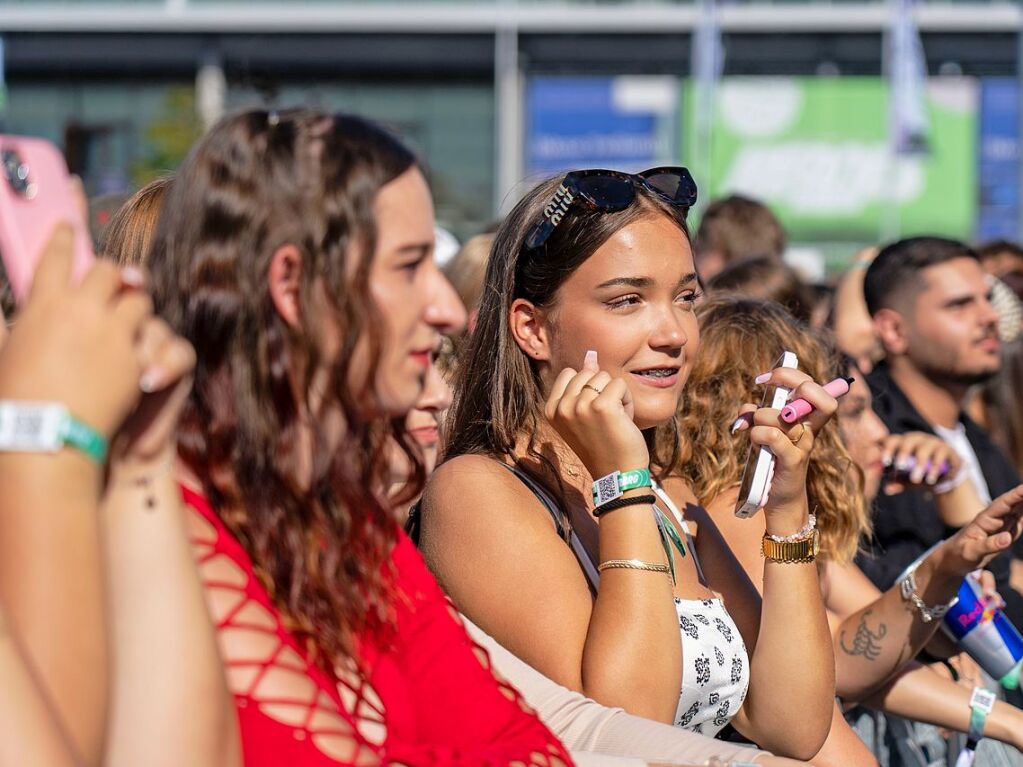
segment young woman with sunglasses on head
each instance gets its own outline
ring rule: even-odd
[[[196,348],[195,384],[182,418],[179,453],[196,548],[238,717],[246,765],[467,765],[490,764],[569,765],[570,758],[555,738],[484,665],[417,553],[398,528],[388,501],[388,447],[394,439],[414,454],[400,421],[418,398],[440,334],[461,327],[466,315],[432,260],[434,221],[430,193],[413,155],[385,131],[359,118],[302,110],[277,113],[256,110],[224,119],[197,144],[177,176],[164,208],[150,256],[157,307]]]
[[[717,759],[722,763],[753,763],[767,767],[795,767],[805,763],[770,755],[747,746],[729,743],[628,714],[619,708],[606,707],[549,679],[505,649],[471,622],[464,621],[470,637],[487,652],[496,674],[510,682],[571,751],[580,767],[608,757],[623,757],[638,763],[677,764],[707,764],[708,760]],[[419,401],[406,418],[406,428],[421,446],[424,466],[428,478],[435,467],[437,451],[431,435],[423,435],[424,427],[451,404],[451,391],[436,362],[432,366]],[[403,519],[408,515],[407,497],[403,498],[408,478],[409,466],[406,457],[397,449],[392,454],[396,514]]]
[[[691,536],[670,509],[696,500],[681,487],[670,498],[646,479],[645,472],[673,466],[671,451],[656,448],[655,433],[671,439],[674,415],[700,339],[693,309],[699,289],[684,217],[696,194],[687,170],[669,167],[633,176],[605,171],[574,173],[538,186],[517,205],[496,234],[476,328],[456,377],[445,461],[428,484],[421,511],[422,547],[428,562],[460,609],[488,634],[555,682],[631,713],[713,735],[729,722],[763,748],[802,759],[815,753],[826,736],[833,689],[834,664],[813,563],[766,562],[763,604],[718,535]],[[780,456],[768,518],[773,533],[790,536],[806,526],[805,469],[815,433],[835,410],[836,401],[803,374],[790,370],[773,374],[816,404],[818,412],[809,427],[793,431],[767,423],[769,412],[758,411],[754,438]],[[594,483],[614,497],[595,516]],[[790,701],[801,700],[801,714],[793,717]]]
[[[1020,534],[1019,504],[1023,499],[1023,487],[1003,496],[927,557],[914,572],[913,592],[921,601],[919,606],[896,585],[882,595],[852,562],[862,536],[870,533],[868,509],[882,482],[882,459],[886,451],[900,464],[912,457],[918,470],[906,475],[903,484],[938,492],[941,505],[963,504],[962,483],[936,481],[942,464],[958,465],[952,450],[935,438],[912,434],[890,436],[870,407],[870,393],[860,371],[837,365],[834,354],[778,304],[757,300],[723,297],[704,302],[696,312],[706,332],[679,414],[682,447],[678,473],[701,500],[712,525],[724,536],[752,582],[766,593],[767,583],[762,576],[762,542],[768,519],[761,515],[739,520],[734,513],[747,442],[743,425],[733,431],[730,419],[735,403],[755,397],[760,388],[746,373],[746,362],[767,366],[778,347],[796,352],[801,367],[819,381],[851,375],[851,389],[840,401],[837,417],[822,430],[809,465],[807,489],[821,538],[819,560],[822,592],[833,626],[838,695],[847,703],[864,702],[883,710],[953,728],[963,728],[969,721],[969,691],[920,668],[892,683],[893,675],[905,671],[940,626],[940,607],[950,601],[966,574],[982,566]],[[837,711],[826,745],[813,759],[820,767],[875,764]],[[1001,706],[987,731],[1005,737],[1014,718]]]

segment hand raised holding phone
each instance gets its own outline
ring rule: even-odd
[[[545,407],[546,417],[588,470],[592,477],[597,478],[615,471],[624,471],[646,468],[649,464],[649,452],[643,434],[633,420],[633,402],[630,390],[622,378],[613,378],[605,371],[600,370],[596,352],[591,351],[587,353],[580,371],[566,367],[555,380]]]
[[[97,262],[76,286],[73,276],[74,231],[63,223],[54,230],[39,261],[29,297],[0,355],[0,399],[31,401],[52,401],[64,404],[72,414],[109,439],[141,397],[140,379],[144,371],[136,346],[152,316],[152,303],[143,288],[142,275],[135,270],[121,271],[110,262]]]
[[[754,452],[757,447],[766,449],[773,458],[773,475],[769,481],[769,496],[766,487],[758,498],[752,500],[740,490],[738,514],[743,505],[752,501],[764,507],[768,514],[796,512],[796,516],[806,511],[806,474],[815,437],[837,411],[837,400],[806,374],[793,367],[778,367],[756,378],[756,384],[780,387],[784,390],[782,403],[772,402],[775,407],[761,407],[748,403],[741,407],[739,416],[733,425],[733,432],[748,431]],[[802,419],[792,424],[786,423],[781,417],[784,400],[805,399],[812,407],[811,412]]]

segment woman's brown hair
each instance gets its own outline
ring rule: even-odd
[[[365,407],[374,370],[360,383],[350,386],[350,361],[359,339],[368,338],[372,360],[378,357],[380,316],[369,297],[368,276],[377,238],[373,207],[379,189],[416,165],[413,155],[391,135],[364,119],[305,110],[271,112],[256,110],[225,118],[198,143],[182,166],[164,208],[150,257],[156,306],[176,331],[191,341],[198,355],[194,387],[180,424],[179,453],[201,480],[210,503],[247,550],[280,610],[325,667],[352,656],[352,638],[362,630],[389,626],[392,582],[386,563],[397,532],[390,511],[377,495],[384,487],[387,437],[405,446],[421,483],[422,471],[398,423],[381,423]],[[289,326],[277,313],[268,290],[268,271],[275,251],[287,244],[298,248],[302,258],[298,327]],[[329,322],[341,328],[342,342],[325,391],[312,392],[312,372],[321,366],[319,329]],[[312,479],[305,483],[295,475],[302,427],[314,432]],[[337,410],[345,420],[341,445],[331,449],[318,413]],[[305,416],[319,396],[323,408]]]
[[[752,381],[757,374],[770,370],[784,349],[796,353],[800,369],[820,383],[847,373],[834,353],[810,334],[807,328],[774,302],[719,296],[698,307],[701,330],[701,345],[678,412],[681,436],[678,472],[691,486],[700,503],[707,504],[738,484],[750,441],[730,434],[730,426],[741,403],[760,401],[763,391]],[[811,510],[816,509],[823,555],[833,562],[848,563],[854,558],[861,536],[869,533],[869,515],[862,491],[862,475],[842,443],[836,421],[832,418],[816,438],[807,474],[807,492]]]
[[[146,263],[149,251],[163,204],[172,182],[172,177],[163,177],[152,181],[140,189],[120,207],[111,219],[103,235],[103,239],[99,251],[102,255],[114,261],[120,266],[139,266]]]
[[[538,450],[537,436],[542,434],[544,397],[538,364],[520,349],[510,331],[509,320],[512,303],[521,297],[540,307],[554,309],[553,318],[557,317],[557,293],[564,281],[615,233],[636,221],[661,216],[671,219],[688,238],[684,208],[671,206],[637,184],[635,202],[623,211],[604,213],[576,207],[567,214],[542,247],[530,251],[523,248],[526,237],[561,183],[560,177],[548,180],[528,192],[503,221],[495,235],[486,271],[476,327],[460,357],[453,385],[453,402],[448,417],[445,459],[464,454],[480,454],[515,460],[520,439],[528,434],[527,454],[545,467],[551,476],[559,477],[554,465]],[[651,443],[670,446],[650,455],[655,466],[669,466],[673,464],[674,440],[667,438]],[[657,430],[674,434],[675,425],[673,420]],[[545,484],[563,499],[562,487],[550,487],[549,479]]]

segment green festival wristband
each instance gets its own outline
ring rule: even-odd
[[[60,435],[64,443],[81,451],[100,465],[105,463],[109,447],[107,439],[94,429],[68,413],[62,425]]]
[[[592,490],[594,507],[601,505],[619,497],[627,491],[642,488],[652,487],[650,472],[647,468],[622,472],[613,472],[593,482]]]
[[[96,430],[73,416],[63,404],[56,402],[34,402],[2,400],[0,404],[0,451],[23,452],[40,452],[57,453],[65,446],[76,448],[101,466],[105,462],[108,451],[108,440]]]
[[[971,712],[968,736],[968,741],[976,743],[982,739],[987,718],[992,710],[997,697],[988,690],[979,687],[974,689],[971,696],[970,705]]]

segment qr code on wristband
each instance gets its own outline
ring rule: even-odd
[[[597,484],[597,500],[598,504],[617,497],[620,493],[617,472],[598,479]]]
[[[43,416],[36,410],[25,410],[15,414],[13,432],[15,437],[34,436],[39,432],[42,427]]]

